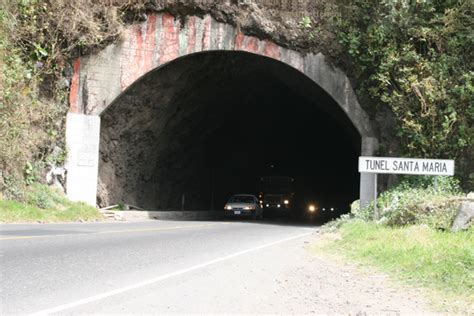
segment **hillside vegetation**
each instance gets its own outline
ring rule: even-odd
[[[391,155],[397,151],[404,156],[445,158],[456,159],[457,174],[466,189],[474,189],[474,4],[472,0],[415,1],[397,0],[383,0],[379,1],[363,0],[339,1],[327,1],[317,16],[304,18],[301,23],[315,43],[324,42],[323,51],[347,71],[357,88],[357,93],[362,105],[371,104],[366,109],[375,120],[381,120],[378,115],[382,108],[388,108],[396,117],[395,131],[387,134],[395,139],[384,139],[380,154]],[[396,139],[400,147],[390,145]],[[380,128],[384,130],[383,121]]]
[[[24,200],[26,187],[36,182],[44,182],[46,172],[52,168],[63,164],[66,154],[64,139],[64,124],[68,106],[68,94],[72,69],[70,65],[73,58],[97,48],[118,36],[126,19],[133,19],[137,8],[143,8],[144,1],[104,1],[82,0],[73,1],[65,0],[46,1],[40,0],[7,0],[0,8],[0,194],[9,199]]]

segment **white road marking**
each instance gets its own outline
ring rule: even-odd
[[[147,286],[170,278],[203,268],[213,264],[227,260],[255,251],[278,244],[310,235],[313,231],[283,239],[238,252],[233,254],[214,259],[188,268],[183,269],[148,280],[106,292],[69,303],[46,309],[34,313],[28,314],[31,316],[47,315],[59,312],[86,304],[104,299],[113,296],[132,290]]]

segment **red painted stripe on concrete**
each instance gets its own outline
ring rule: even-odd
[[[74,61],[73,66],[73,75],[72,77],[70,90],[69,97],[70,112],[74,113],[78,113],[78,103],[77,105],[78,97],[79,86],[80,74],[80,58],[78,58]]]
[[[253,53],[258,53],[258,41],[259,41],[256,37],[250,36],[248,37],[246,37],[246,41],[244,41],[244,45],[243,50]]]
[[[234,49],[237,50],[242,50],[242,49],[244,38],[245,37],[244,34],[239,31],[238,31],[236,35],[235,40]]]
[[[159,63],[160,65],[172,60],[178,57],[179,43],[179,33],[178,29],[174,24],[174,16],[168,14],[164,14],[162,20],[162,33],[160,45],[160,54]]]
[[[157,16],[154,14],[148,16],[145,40],[144,46],[144,67],[142,70],[142,74],[152,69],[153,59],[153,54],[156,44],[156,36],[155,38]]]
[[[133,68],[132,75],[133,77],[130,79],[135,80],[138,76],[138,75],[141,71],[141,65],[143,49],[143,39],[142,30],[140,25],[137,25],[134,30],[134,34],[136,42],[136,48],[134,56],[134,62],[129,65]]]
[[[140,76],[142,71],[143,47],[143,40],[141,28],[141,25],[135,25],[131,30],[129,38],[125,44],[130,49],[123,56],[122,60],[121,69],[121,90],[124,90],[131,84]]]
[[[203,35],[202,40],[202,50],[208,50],[210,49],[210,45],[211,37],[210,39],[211,33],[211,18],[210,16],[206,16],[204,19]]]
[[[188,36],[187,47],[186,52],[189,54],[194,52],[195,51],[196,39],[196,27],[195,25],[196,19],[193,15],[192,17],[189,17],[187,23],[189,24],[187,25],[188,31]]]
[[[263,55],[265,55],[265,56],[279,60],[280,60],[280,51],[278,45],[271,41],[267,40],[264,41]]]

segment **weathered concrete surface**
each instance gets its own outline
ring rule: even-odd
[[[165,220],[207,220],[220,219],[224,218],[224,211],[107,211],[108,215],[112,217],[116,220],[123,221],[135,221],[152,219]]]
[[[68,155],[66,166],[67,172],[67,177],[66,192],[69,199],[73,201],[82,201],[94,206],[96,205],[98,166],[99,135],[100,131],[100,120],[98,116],[90,115],[84,115],[72,113],[68,113],[66,127],[66,144]]]
[[[375,199],[378,193],[378,175],[370,173],[360,173],[360,207],[364,208],[369,205],[371,201]],[[365,155],[372,156],[376,151],[378,147],[378,140],[373,137],[362,137],[362,144],[361,155]]]
[[[269,40],[262,40],[254,36],[247,36],[234,26],[218,22],[209,15],[187,17],[182,21],[167,13],[149,15],[143,23],[128,26],[117,43],[110,45],[98,53],[93,55],[82,57],[75,62],[70,98],[70,112],[100,115],[115,98],[139,78],[151,70],[161,66],[178,58],[194,53],[217,50],[243,51],[271,58],[292,66],[305,74],[328,93],[346,113],[363,138],[374,136],[371,124],[364,110],[360,107],[349,80],[342,71],[329,65],[322,54],[303,54],[280,46]]]
[[[464,201],[460,203],[458,212],[452,226],[451,230],[454,232],[467,229],[474,224],[474,199],[470,201]]]

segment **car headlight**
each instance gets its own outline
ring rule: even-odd
[[[226,205],[225,208],[227,210],[232,210],[232,207],[230,205]]]
[[[267,204],[266,203],[266,207],[269,207],[271,205]]]
[[[277,204],[277,207],[280,208],[282,206],[279,204]]]
[[[316,207],[313,205],[309,205],[308,209],[310,213],[311,212],[315,212],[316,211]]]
[[[330,210],[333,211],[334,211],[334,207],[331,207]]]
[[[244,210],[253,210],[256,208],[252,206],[246,206],[245,205]]]
[[[284,204],[287,205],[289,204],[289,200],[284,200]]]

